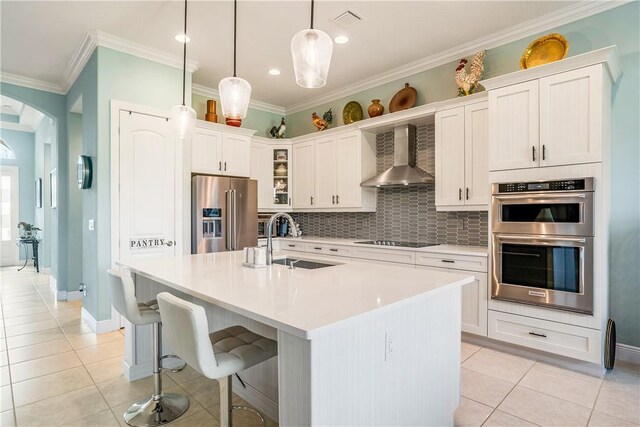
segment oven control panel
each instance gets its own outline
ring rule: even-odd
[[[498,184],[498,192],[501,193],[536,192],[551,191],[563,191],[586,190],[586,183],[587,179],[575,179],[573,180],[548,181],[505,183]]]

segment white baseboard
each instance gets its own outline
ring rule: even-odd
[[[100,334],[108,332],[115,331],[120,329],[120,321],[119,317],[108,319],[102,321],[98,321],[83,307],[81,311],[81,317],[90,327],[96,334]]]
[[[631,345],[622,344],[618,343],[616,346],[616,360],[627,362],[640,365],[640,347],[631,346]]]
[[[129,365],[124,359],[121,364],[123,374],[129,382],[134,381],[150,376],[152,373],[152,361],[147,361],[140,364],[134,365]]]
[[[245,383],[246,387],[244,389],[234,374],[233,379],[232,391],[248,402],[254,407],[269,417],[273,420],[278,421],[279,417],[278,407],[278,403],[269,398],[249,384]]]
[[[54,276],[50,276],[49,279],[50,285],[50,289],[54,291],[57,291],[57,280]]]
[[[67,294],[66,297],[67,301],[70,301],[79,300],[83,298],[83,294],[79,291],[67,291],[66,294]]]

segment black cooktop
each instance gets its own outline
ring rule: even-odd
[[[353,243],[359,244],[363,244],[383,246],[390,246],[416,248],[420,248],[432,246],[437,245],[434,243],[410,242],[395,241],[381,240],[369,240],[367,241],[359,241]]]

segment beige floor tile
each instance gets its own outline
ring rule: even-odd
[[[217,380],[212,380],[203,376],[200,376],[194,380],[183,384],[182,387],[195,399],[206,408],[212,407],[219,404],[219,386]]]
[[[619,375],[615,377],[608,375],[602,385],[594,409],[607,415],[619,418],[634,423],[640,424],[640,384],[633,381],[633,377],[624,377]]]
[[[12,364],[18,363],[53,355],[68,352],[73,350],[67,339],[63,338],[29,346],[21,347],[9,350],[9,354]]]
[[[70,316],[75,315],[80,318],[81,316],[81,307],[73,307],[73,308],[52,312],[53,317],[57,318],[66,317]]]
[[[118,356],[122,356],[124,353],[124,342],[115,341],[75,350],[79,358],[86,364],[108,359]]]
[[[182,389],[173,385],[172,392],[177,393],[183,395],[188,398],[190,402],[189,407],[186,412],[182,415],[181,419],[189,416],[196,413],[196,412],[204,410],[204,409],[196,400],[192,398]],[[113,413],[115,414],[118,421],[122,427],[128,427],[124,420],[123,415],[126,411],[135,401],[130,402],[126,402],[119,405],[111,408]],[[175,424],[171,424],[172,427]]]
[[[219,422],[217,418],[212,415],[212,414],[205,410],[200,410],[196,412],[182,417],[171,423],[171,427],[206,427],[219,426]],[[234,423],[233,425],[236,427],[240,427],[240,424]]]
[[[100,382],[119,377],[122,373],[122,366],[123,356],[117,356],[117,357],[104,360],[84,365],[96,384]]]
[[[7,327],[25,324],[39,322],[39,321],[54,320],[50,313],[46,312],[42,312],[44,313],[39,313],[14,317],[6,319],[5,324]]]
[[[0,412],[2,412],[13,409],[13,403],[11,386],[4,386],[0,388]]]
[[[532,427],[537,425],[516,417],[497,410],[493,412],[493,413],[483,425],[483,427]]]
[[[3,307],[3,315],[5,320],[15,317],[41,313],[49,313],[48,308],[44,305],[40,306],[25,308],[10,309],[6,307]]]
[[[54,328],[59,327],[55,320],[51,319],[50,320],[40,321],[32,323],[25,324],[13,326],[9,326],[5,327],[6,337],[10,337],[32,333]]]
[[[84,322],[81,323],[62,327],[62,329],[69,338],[74,335],[94,333],[90,326]]]
[[[16,407],[22,406],[60,395],[71,391],[86,387],[94,383],[93,382],[83,366],[39,377],[29,380],[14,384],[13,387],[14,399]]]
[[[34,308],[45,307],[46,309],[46,305],[40,297],[38,300],[15,302],[3,303],[3,311],[8,311],[29,308]]]
[[[587,407],[591,409],[595,403],[602,381],[602,378],[595,377],[552,366],[537,362],[527,373],[518,385],[534,390]]]
[[[536,424],[548,426],[586,426],[590,415],[591,409],[529,389],[523,387],[517,386],[507,397],[498,408],[499,410]]]
[[[483,348],[463,362],[462,367],[512,383],[517,383],[531,367],[535,362],[531,360],[485,348]]]
[[[109,409],[106,410],[62,425],[67,427],[118,427],[119,424],[111,410]]]
[[[145,399],[150,396],[153,390],[153,377],[148,377],[129,383],[123,375],[116,378],[96,384],[110,407],[115,407],[124,403],[131,404],[139,400]],[[168,392],[179,387],[166,375],[163,375],[163,390]]]
[[[51,311],[61,311],[79,307],[82,307],[82,300],[70,301],[57,301],[55,300],[47,303],[48,306]]]
[[[167,373],[177,384],[182,386],[198,378],[202,377],[202,375],[192,368],[187,365],[183,370],[177,373],[173,373],[169,372]]]
[[[514,384],[483,374],[463,368],[461,370],[461,395],[494,408],[497,407],[512,389]]]
[[[14,384],[34,378],[77,367],[82,365],[82,363],[74,351],[70,351],[27,361],[11,365],[12,381]]]
[[[7,346],[9,350],[21,347],[43,343],[66,338],[60,328],[56,327],[51,329],[7,338]]]
[[[31,292],[29,293],[19,294],[12,296],[7,297],[3,297],[2,302],[2,306],[9,307],[15,304],[22,303],[41,303],[42,299],[40,295],[36,292]]]
[[[75,325],[79,324],[83,322],[83,320],[80,315],[74,314],[68,314],[70,315],[60,316],[55,319],[61,327]]]
[[[460,405],[455,412],[454,423],[455,427],[468,426],[481,426],[494,409],[487,406],[469,399],[462,397],[460,399]]]
[[[469,343],[462,341],[461,344],[461,362],[462,362],[467,359],[481,349],[482,347]]]
[[[77,349],[93,346],[110,342],[117,341],[124,343],[124,336],[117,331],[111,332],[97,335],[92,333],[87,334],[71,335],[67,337],[72,346]]]
[[[4,386],[9,385],[11,384],[11,380],[9,370],[9,366],[5,366],[0,368],[0,386]]]
[[[5,427],[12,427],[16,426],[15,417],[14,412],[10,410],[9,411],[5,411],[0,413],[0,426]]]
[[[627,421],[604,414],[598,411],[593,411],[590,418],[588,426],[593,427],[632,427],[640,425],[638,424]]]
[[[7,351],[0,351],[0,367],[3,367],[8,365]],[[1,347],[4,348],[6,347]]]
[[[76,420],[108,409],[107,404],[98,390],[94,385],[85,387],[50,398],[38,401],[34,403],[16,408],[16,417],[19,425],[32,426],[56,426]]]

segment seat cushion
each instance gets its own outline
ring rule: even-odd
[[[159,323],[161,319],[160,314],[157,310],[158,310],[158,305],[156,300],[145,302],[138,302],[138,309],[140,313],[140,319],[135,319],[135,324],[148,324]]]
[[[230,375],[267,360],[277,355],[277,341],[269,339],[250,331],[242,326],[233,326],[210,334],[210,339],[220,373],[219,377]]]

